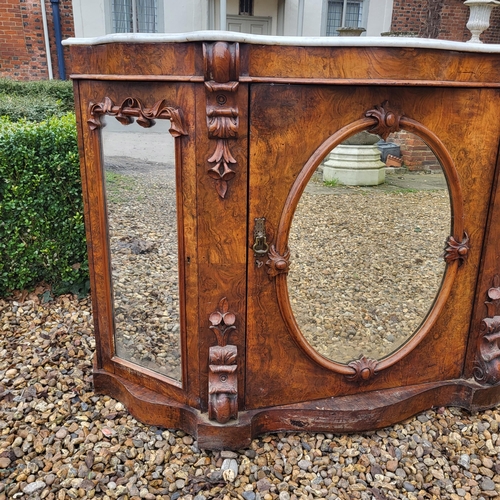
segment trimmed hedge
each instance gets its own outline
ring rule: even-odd
[[[74,114],[70,113],[60,118],[53,117],[40,123],[22,120],[15,123],[5,118],[0,119],[0,297],[15,289],[23,289],[44,281],[52,285],[54,293],[88,291],[88,272],[78,151],[76,139],[76,126]]]
[[[53,116],[61,116],[66,113],[74,110],[74,103],[72,86],[71,82],[58,80],[44,81],[23,82],[6,79],[0,79],[0,116],[8,116],[13,120],[18,120],[22,118],[34,121],[41,121]]]

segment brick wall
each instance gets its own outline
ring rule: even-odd
[[[40,0],[0,0],[0,77],[6,77],[18,80],[35,80],[48,79],[48,70]],[[61,21],[62,39],[75,35],[71,0],[60,0],[59,4]],[[58,65],[56,50],[54,25],[52,17],[52,5],[50,0],[45,0],[54,78],[59,78]],[[65,48],[65,54],[66,76],[71,72],[70,61]]]
[[[404,165],[409,171],[437,171],[441,169],[441,167],[435,155],[422,139],[416,135],[403,130],[393,134],[386,141],[395,143],[399,145],[401,150],[401,155],[403,159]]]
[[[500,44],[500,6],[493,9],[493,11],[490,20],[490,26],[481,36],[482,41],[485,43],[493,43]]]
[[[472,37],[466,26],[469,16],[469,8],[463,4],[463,0],[394,0],[391,31],[400,32],[412,32],[423,38],[434,38],[458,41],[466,41]],[[481,38],[484,43],[500,43],[500,7],[496,7],[492,13],[489,29],[482,34]]]

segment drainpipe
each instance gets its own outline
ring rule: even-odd
[[[48,29],[46,13],[45,0],[40,0],[42,16],[42,20],[44,36],[47,63],[49,80],[53,80],[53,74],[51,54],[50,49],[50,45]]]
[[[55,33],[58,64],[59,76],[61,80],[66,80],[65,71],[64,56],[62,44],[61,23],[60,19],[59,4],[59,0],[50,0],[52,5],[53,20]]]

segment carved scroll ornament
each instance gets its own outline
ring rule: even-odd
[[[351,381],[360,382],[367,381],[371,379],[377,372],[378,361],[373,359],[368,358],[364,355],[357,360],[353,361],[348,364],[349,367],[353,368],[355,372],[351,375],[347,375],[346,378]]]
[[[267,269],[267,273],[270,279],[271,279],[279,274],[284,274],[288,273],[290,264],[290,252],[288,248],[285,252],[284,255],[280,255],[276,250],[275,246],[271,245],[268,255],[269,258],[266,263]]]
[[[217,310],[210,314],[209,319],[211,324],[210,329],[215,333],[218,345],[209,348],[209,393],[208,410],[209,418],[220,423],[226,423],[232,418],[236,419],[238,414],[237,391],[237,345],[226,345],[230,332],[235,330],[235,315],[230,312],[227,299],[223,298],[219,303]]]
[[[398,132],[400,129],[400,124],[401,116],[395,112],[388,109],[388,101],[384,101],[381,106],[375,106],[374,109],[368,110],[365,114],[366,117],[373,118],[378,122],[367,130],[371,133],[378,135],[383,139],[386,140],[389,135],[394,132]]]
[[[105,97],[103,101],[99,103],[89,102],[89,114],[92,116],[87,121],[91,130],[103,127],[99,116],[104,115],[110,115],[115,117],[118,121],[124,125],[128,125],[134,122],[134,117],[140,126],[147,128],[152,127],[155,123],[155,119],[169,119],[171,123],[171,127],[169,131],[173,137],[177,137],[188,134],[183,123],[182,115],[180,110],[167,105],[164,99],[157,102],[150,108],[144,106],[140,100],[132,97],[128,97],[119,105],[115,105],[109,97]]]
[[[493,287],[489,289],[487,294],[489,300],[485,302],[487,309],[488,316],[481,321],[479,336],[477,343],[476,361],[474,368],[474,377],[478,382],[488,384],[494,384],[500,381],[500,280],[500,276],[496,274],[493,280]]]
[[[464,231],[464,236],[461,242],[456,241],[454,237],[452,236],[449,237],[446,243],[444,260],[448,263],[458,260],[460,265],[466,262],[468,256],[469,248],[469,238],[468,234]]]

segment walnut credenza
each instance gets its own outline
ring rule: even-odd
[[[274,431],[359,431],[387,426],[432,406],[455,405],[471,410],[488,409],[500,401],[500,200],[499,178],[500,106],[500,47],[432,40],[368,38],[348,39],[270,38],[209,32],[184,35],[118,36],[92,40],[70,40],[79,137],[96,340],[94,377],[95,389],[121,400],[140,421],[160,426],[180,428],[196,436],[202,448],[244,447],[257,434]],[[436,155],[446,180],[451,208],[450,230],[442,256],[445,268],[439,291],[414,333],[392,351],[376,359],[364,355],[342,362],[323,356],[302,334],[289,295],[287,275],[295,257],[289,239],[294,213],[304,190],[325,155],[346,138],[365,130],[384,138],[401,129],[419,136]],[[170,120],[170,133],[175,137],[178,246],[180,361],[179,381],[122,357],[116,347],[114,303],[101,137],[103,117],[126,124],[135,121],[147,129],[160,120]]]

